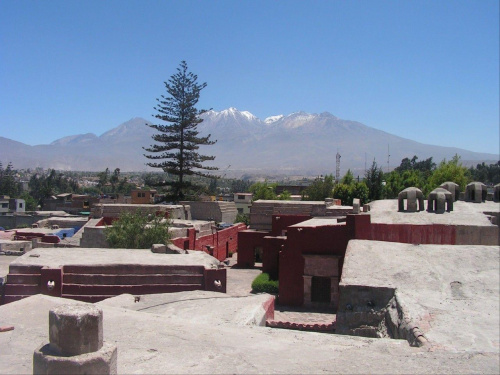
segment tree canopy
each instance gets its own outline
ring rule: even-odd
[[[150,215],[140,212],[133,213],[125,212],[120,215],[119,219],[114,222],[112,226],[106,227],[105,232],[106,239],[110,247],[114,248],[135,249],[144,249],[149,248],[154,244],[167,244],[170,240],[171,235],[169,231],[170,222],[162,216]]]
[[[196,109],[200,96],[200,91],[206,87],[207,83],[197,84],[198,76],[189,71],[186,61],[182,61],[176,73],[172,75],[168,81],[164,83],[168,96],[161,95],[161,99],[157,99],[158,103],[154,108],[158,113],[153,116],[167,124],[155,124],[147,125],[159,132],[151,137],[156,143],[144,150],[153,154],[145,154],[146,158],[154,161],[146,163],[150,167],[161,169],[174,177],[173,181],[166,181],[162,184],[172,187],[168,197],[174,201],[184,200],[194,184],[185,177],[191,176],[214,177],[202,171],[215,170],[219,168],[206,166],[204,163],[215,159],[215,157],[198,154],[199,147],[203,145],[213,145],[215,141],[210,140],[210,136],[200,137],[196,127],[204,120],[199,116],[206,111]]]
[[[328,174],[323,178],[319,178],[315,179],[313,183],[303,191],[302,200],[313,201],[323,201],[327,198],[333,197],[334,178],[332,174]]]

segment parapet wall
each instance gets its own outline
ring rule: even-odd
[[[92,207],[91,216],[94,218],[99,218],[103,217],[108,218],[118,218],[122,212],[135,212],[140,211],[149,214],[156,214],[160,212],[168,213],[168,217],[171,219],[191,220],[191,215],[189,206],[177,205],[161,205],[139,204],[98,204]]]

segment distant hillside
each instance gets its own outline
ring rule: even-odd
[[[229,175],[253,174],[284,175],[315,175],[335,172],[336,150],[341,154],[341,174],[349,168],[353,170],[355,175],[362,175],[366,160],[368,167],[375,159],[384,169],[387,164],[387,146],[390,146],[390,163],[392,167],[397,166],[404,157],[418,156],[421,160],[432,156],[436,162],[459,153],[463,161],[498,161],[498,154],[478,153],[457,148],[423,144],[378,130],[354,121],[340,119],[329,113],[313,114],[298,112],[285,116],[275,116],[262,120],[247,112],[230,108],[221,112],[208,111],[198,129],[202,135],[211,134],[217,144],[200,148],[201,153],[217,156],[213,164],[218,166]],[[57,140],[48,145],[29,146],[0,136],[0,160],[5,164],[11,161],[15,168],[41,167],[65,170],[79,170],[100,171],[106,168],[119,168],[123,171],[147,171],[143,148],[153,143],[151,136],[155,131],[145,125],[149,122],[141,118],[134,118],[108,131],[100,136],[90,133],[65,137]]]

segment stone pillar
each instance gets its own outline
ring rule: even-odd
[[[78,374],[117,374],[117,347],[103,342],[103,314],[101,309],[93,305],[64,305],[49,311],[49,337],[50,343],[41,346],[34,352],[33,361],[33,374],[61,374],[65,373]]]
[[[353,201],[353,214],[359,214],[360,212],[360,200],[358,198],[354,198]]]

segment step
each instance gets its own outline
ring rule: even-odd
[[[39,285],[41,281],[41,276],[36,274],[8,274],[7,277],[7,283],[10,284],[24,284]]]
[[[117,264],[113,265],[67,265],[63,267],[63,274],[69,273],[74,274],[101,274],[124,275],[128,274],[135,275],[162,274],[166,275],[173,274],[200,275],[204,275],[204,267],[202,266],[163,265],[146,265],[124,264]]]
[[[162,274],[140,275],[121,275],[99,274],[77,274],[65,273],[63,276],[63,284],[76,284],[99,285],[132,285],[155,284],[203,284],[203,275],[193,275],[179,274],[168,275]]]
[[[164,284],[128,285],[93,285],[71,284],[63,284],[62,295],[118,295],[126,293],[131,294],[147,294],[168,293],[186,291],[201,290],[205,288],[200,284]]]
[[[41,268],[44,266],[38,265],[12,265],[12,263],[9,267],[9,274],[36,274],[40,275],[41,273]]]
[[[4,293],[6,296],[9,295],[23,295],[28,296],[41,293],[41,289],[40,285],[18,284],[11,284],[7,283],[4,287]]]

